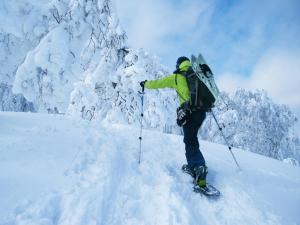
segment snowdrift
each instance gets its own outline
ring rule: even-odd
[[[219,200],[212,200],[193,192],[190,178],[181,172],[180,168],[185,161],[182,136],[165,134],[148,130],[143,133],[143,145],[142,164],[137,164],[139,128],[133,126],[114,124],[103,122],[89,122],[70,118],[66,116],[24,113],[0,113],[0,118],[0,224],[36,224],[84,225],[95,224],[214,224],[288,224],[293,225],[300,224],[299,210],[300,206],[300,169],[273,159],[237,149],[233,149],[243,169],[242,173],[238,172],[225,146],[205,142],[201,142],[201,150],[206,158],[209,169],[208,179],[223,193]]]

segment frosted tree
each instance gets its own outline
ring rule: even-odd
[[[247,91],[242,89],[237,91],[233,96],[223,93],[221,97],[222,100],[215,111],[225,134],[230,143],[234,146],[240,148],[281,160],[291,157],[298,161],[300,160],[299,141],[293,129],[294,124],[296,123],[297,119],[288,108],[287,106],[275,104],[267,95],[266,91]],[[224,143],[224,142],[211,116],[207,118],[200,135],[205,139],[220,143]]]
[[[21,61],[25,54],[22,50],[27,50],[22,47],[23,41],[15,36],[11,34],[4,33],[0,33],[0,111],[34,111],[33,103],[28,102],[22,95],[16,95],[12,93],[12,85],[14,80],[16,68]]]
[[[33,50],[28,53],[22,65],[20,65],[16,73],[16,78],[14,84],[13,91],[17,93],[21,93],[29,100],[35,103],[40,112],[55,108],[59,111],[64,112],[69,104],[70,94],[73,89],[73,84],[83,78],[85,72],[93,72],[101,59],[109,57],[110,52],[109,49],[117,46],[121,47],[126,36],[124,32],[119,28],[117,20],[111,10],[110,0],[97,1],[73,0],[71,1],[49,1],[45,18],[48,22],[47,33]]]
[[[139,81],[159,78],[168,74],[168,70],[159,63],[157,58],[149,54],[142,49],[138,50],[124,48],[113,51],[113,54],[110,54],[110,60],[102,60],[94,73],[89,73],[86,77],[84,81],[78,82],[71,96],[71,103],[69,107],[69,112],[80,116],[87,119],[98,118],[120,123],[139,124],[140,120],[141,100],[138,91],[140,90]],[[145,127],[158,129],[167,132],[179,133],[179,129],[176,124],[176,93],[169,90],[159,90],[155,91],[146,91],[144,107],[144,125]]]
[[[134,124],[139,122],[140,116],[140,100],[137,92],[140,88],[138,84],[140,80],[157,78],[168,74],[167,69],[160,65],[157,59],[144,51],[127,48],[125,32],[120,28],[117,17],[109,0],[56,0],[48,1],[28,0],[13,2],[6,0],[0,3],[6,9],[10,9],[1,18],[10,25],[3,28],[4,23],[0,23],[4,30],[3,43],[8,43],[7,39],[13,40],[9,48],[15,50],[11,56],[11,66],[6,66],[2,74],[7,74],[5,70],[9,69],[9,82],[10,87],[9,92],[5,89],[8,83],[3,83],[1,94],[6,101],[1,101],[6,105],[15,101],[23,96],[33,103],[35,109],[40,112],[65,112],[68,105],[71,113],[77,114],[85,118],[90,119],[97,117]],[[145,101],[145,126],[153,128],[158,128],[168,132],[179,129],[175,126],[176,93],[170,94],[165,90],[148,92]],[[3,66],[7,61],[7,51],[3,56]],[[20,18],[19,23],[15,25],[15,17]],[[11,94],[12,84],[14,92],[21,95]],[[13,97],[8,101],[8,96],[20,96],[17,98]],[[2,45],[3,49],[8,46]],[[23,98],[23,102],[28,102]]]
[[[139,81],[146,80],[157,79],[167,75],[169,72],[166,68],[161,65],[157,59],[146,52],[142,50],[130,50],[124,59],[124,62],[117,72],[117,80],[119,85],[116,86],[116,90],[118,94],[114,104],[123,114],[129,123],[137,123],[140,119],[140,111],[141,101],[136,90],[140,90]],[[175,113],[177,104],[176,103],[177,100],[175,91],[166,89],[164,90],[160,90],[152,91],[146,90],[144,105],[144,125],[149,128],[157,128],[166,132],[179,132],[176,123],[176,117]]]
[[[14,82],[16,71],[18,67],[24,60],[28,51],[34,47],[37,44],[44,32],[42,17],[43,10],[38,6],[34,7],[29,1],[13,1],[3,0],[0,3],[1,14],[0,12],[0,110],[13,111],[24,111],[33,110],[33,104],[28,102],[22,95],[16,95],[12,93],[12,86]]]

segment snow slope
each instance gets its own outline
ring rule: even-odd
[[[139,128],[135,127],[96,121],[92,123],[85,121],[72,119],[67,116],[0,112],[0,221],[1,225],[21,224],[48,225],[53,224],[70,225],[83,224],[199,224],[300,224],[299,210],[300,206],[300,168],[252,153],[233,149],[243,169],[242,173],[238,172],[225,146],[205,142],[201,142],[201,148],[207,160],[209,171],[208,179],[223,192],[221,198],[216,201],[192,192],[191,179],[180,171],[181,165],[185,162],[184,149],[181,136],[160,133],[148,130],[144,132],[142,163],[137,165]]]

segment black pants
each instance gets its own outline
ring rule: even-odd
[[[206,116],[206,112],[204,111],[193,111],[189,119],[185,125],[183,126],[184,138],[185,147],[187,163],[190,168],[195,168],[193,167],[201,165],[204,166],[205,164],[205,160],[199,148],[199,144],[197,135],[198,131],[202,124]]]

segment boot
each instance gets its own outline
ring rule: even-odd
[[[185,164],[182,166],[182,170],[183,172],[188,174],[192,176],[194,180],[195,178],[195,174],[193,168],[191,168],[188,164]]]
[[[195,184],[199,186],[200,187],[206,187],[206,177],[208,172],[208,168],[204,165],[205,166],[196,166],[193,170],[193,171],[195,175],[194,180]]]

